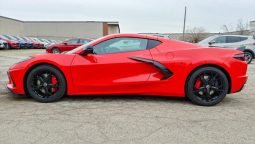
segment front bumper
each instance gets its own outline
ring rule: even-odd
[[[7,83],[7,88],[12,92],[16,94],[20,94],[21,95],[25,94],[24,89],[24,85],[23,81],[24,77],[25,74],[23,69],[12,69],[7,72],[7,73],[9,80],[8,85]]]

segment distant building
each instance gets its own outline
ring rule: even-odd
[[[37,37],[63,40],[69,38],[91,38],[93,39],[101,37],[110,34],[120,33],[119,23],[117,22],[101,21],[23,21],[6,17],[2,16],[0,16],[0,34],[6,34],[24,36]]]

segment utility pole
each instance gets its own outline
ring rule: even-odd
[[[185,6],[184,20],[183,31],[183,42],[185,40],[185,36],[186,24],[186,17],[187,11],[187,7]]]

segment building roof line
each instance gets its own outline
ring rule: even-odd
[[[12,18],[6,17],[7,16],[2,16],[0,15],[1,18],[3,18],[16,21],[23,22],[24,22],[24,21]]]
[[[111,24],[119,24],[119,22],[117,21],[24,21],[12,18],[6,17],[7,16],[2,16],[0,15],[1,18],[3,18],[16,21],[26,23],[101,23],[105,22]]]

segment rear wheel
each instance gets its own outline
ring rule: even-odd
[[[229,83],[225,73],[218,69],[214,67],[204,67],[195,71],[189,78],[186,85],[186,95],[191,101],[192,102],[198,105],[207,106],[211,106],[215,105],[219,103],[224,99],[228,92],[229,87]]]
[[[57,53],[55,54],[60,53],[60,50],[57,48],[53,48],[52,51],[52,53]]]
[[[247,51],[244,52],[245,56],[245,61],[249,64],[252,62],[253,58],[253,56],[251,52]]]
[[[57,69],[52,66],[48,65],[42,65],[33,69],[28,75],[25,83],[26,85],[26,89],[28,94],[36,100],[40,102],[52,102],[60,100],[65,94],[66,88],[66,82],[64,77],[62,73]]]

